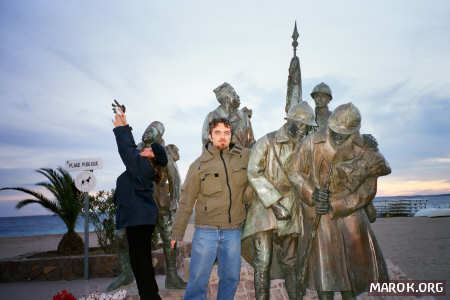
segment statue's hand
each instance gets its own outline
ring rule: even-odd
[[[317,215],[323,215],[328,213],[330,207],[329,200],[329,190],[321,188],[322,189],[315,188],[313,194],[313,199],[315,206],[315,210]]]
[[[175,248],[176,245],[181,246],[183,243],[183,241],[171,240],[171,244],[170,242],[171,248]]]
[[[277,202],[271,206],[274,214],[277,219],[280,220],[287,220],[291,218],[291,216],[289,212],[283,205],[278,202]]]

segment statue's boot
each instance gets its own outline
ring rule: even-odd
[[[302,299],[303,295],[302,296],[301,298],[298,298],[297,291],[296,276],[295,272],[290,272],[292,273],[285,274],[285,282],[286,290],[290,300],[293,300]]]
[[[107,287],[107,291],[110,291],[115,290],[122,286],[127,285],[133,282],[134,280],[134,276],[132,271],[130,262],[129,258],[129,254],[127,250],[126,251],[122,251],[122,249],[119,249],[118,255],[121,268],[121,272],[117,278]]]
[[[176,263],[177,252],[177,248],[171,248],[169,244],[166,248],[166,243],[162,243],[164,244],[164,254],[166,266],[166,272],[165,287],[168,289],[186,289],[187,283],[180,278],[177,272]]]
[[[259,270],[255,268],[254,276],[254,280],[255,296],[256,300],[269,300],[270,296],[270,274],[269,270]]]
[[[352,291],[342,291],[341,294],[343,300],[356,300],[356,297]]]
[[[318,294],[319,300],[333,300],[334,296],[334,292],[332,291],[319,291],[317,292]]]
[[[297,298],[295,299],[299,300],[303,300],[303,298],[306,293],[306,289],[302,284],[298,282],[298,278],[297,281]]]
[[[165,287],[168,289],[186,289],[187,283],[182,279],[181,279],[177,273],[177,269],[175,268],[168,268],[166,274]]]
[[[171,248],[171,238],[172,222],[171,215],[167,214],[161,213],[159,217],[159,222],[158,227],[161,239],[163,243],[163,249],[165,261],[166,271],[165,288],[170,289],[186,289],[187,283],[181,279],[177,273],[176,261],[177,259],[177,247]]]

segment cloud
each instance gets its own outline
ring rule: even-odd
[[[104,161],[104,168],[95,172],[99,189],[109,189],[115,186],[115,179],[124,169],[117,152],[112,130],[110,102],[115,98],[127,106],[127,116],[137,141],[150,121],[161,120],[166,126],[165,141],[179,146],[181,154],[179,168],[183,179],[189,165],[201,153],[200,130],[206,114],[218,105],[212,90],[224,81],[231,83],[241,97],[242,105],[253,109],[252,125],[257,138],[280,127],[283,123],[288,67],[292,56],[291,37],[295,18],[300,32],[298,52],[301,62],[304,100],[313,104],[309,94],[314,86],[323,81],[330,85],[333,92],[332,109],[351,100],[362,112],[362,132],[373,134],[379,142],[380,150],[392,166],[393,173],[380,182],[444,181],[449,179],[450,122],[447,116],[450,109],[449,51],[450,47],[450,5],[445,1],[434,1],[433,5],[420,1],[397,2],[385,1],[366,3],[351,1],[344,5],[331,1],[310,2],[288,1],[276,4],[270,1],[229,2],[217,3],[201,1],[194,4],[176,1],[169,5],[161,2],[137,1],[130,3],[100,1],[89,3],[75,1],[55,2],[50,5],[43,0],[25,4],[18,2],[0,3],[0,95],[3,114],[0,120],[0,177],[2,184],[29,185],[39,181],[33,170],[40,167],[56,167],[68,159],[100,156]],[[442,190],[442,185],[427,185],[432,191]],[[385,190],[398,191],[389,184]]]
[[[379,184],[377,196],[394,196],[422,194],[439,194],[450,193],[450,180],[392,180],[387,178],[385,179],[381,179]]]
[[[433,158],[428,158],[423,161],[426,162],[433,163],[437,163],[442,164],[440,163],[446,164],[450,163],[450,158],[446,157],[437,157]]]

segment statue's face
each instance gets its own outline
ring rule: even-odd
[[[302,122],[289,119],[287,121],[287,130],[290,137],[294,139],[300,139],[304,137],[306,135],[310,128],[310,126]]]
[[[236,110],[239,108],[240,104],[240,98],[235,92],[232,99],[232,103],[231,104],[233,109]]]
[[[179,149],[174,144],[173,146],[167,147],[168,151],[168,154],[172,157],[173,161],[178,161],[180,158],[179,153]]]
[[[231,106],[231,101],[232,99],[230,97],[226,96],[222,96],[219,101],[222,106],[223,107],[225,111],[229,112],[231,110],[232,104]]]
[[[330,101],[331,101],[331,97],[329,95],[322,93],[318,92],[320,93],[315,93],[313,98],[317,107],[323,107],[327,106]]]
[[[342,134],[332,131],[334,130],[329,129],[330,137],[333,145],[337,146],[341,146],[343,144],[348,140],[351,135],[352,134]]]
[[[145,131],[142,137],[142,141],[146,143],[150,143],[156,141],[160,138],[160,135],[158,129],[152,126],[149,126]]]
[[[226,111],[234,111],[238,109],[240,105],[240,98],[234,90],[229,89],[222,95],[219,101]]]
[[[209,138],[213,145],[214,146],[220,150],[222,150],[226,148],[230,145],[231,139],[231,127],[225,126],[225,124],[223,123],[218,123],[211,131],[210,135],[209,133]]]

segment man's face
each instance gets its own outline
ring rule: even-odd
[[[322,93],[319,92],[314,94],[313,98],[317,107],[323,107],[327,106],[331,99],[331,98],[329,95]]]
[[[289,119],[288,118],[287,124],[287,128],[289,136],[294,139],[300,139],[304,137],[309,130],[310,126],[302,122]]]
[[[211,131],[210,135],[209,133],[209,138],[213,145],[214,146],[220,150],[222,150],[226,148],[230,145],[231,137],[231,127],[227,127],[224,123],[218,123]]]
[[[155,156],[151,147],[146,147],[140,152],[140,156],[142,157],[151,159],[155,157]]]
[[[340,146],[346,142],[351,135],[352,134],[342,134],[335,132],[329,128],[330,136],[331,140],[333,145],[338,146]]]

